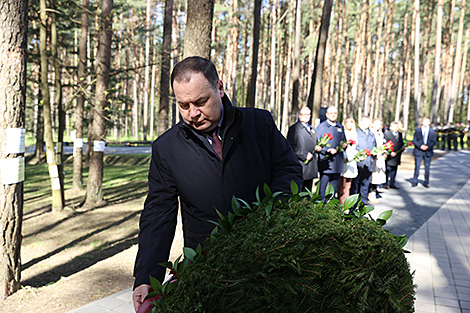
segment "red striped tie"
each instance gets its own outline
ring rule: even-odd
[[[222,145],[221,141],[217,135],[219,127],[216,127],[216,128],[209,132],[207,133],[210,135],[212,139],[211,144],[217,154],[222,161]]]

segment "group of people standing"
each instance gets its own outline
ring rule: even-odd
[[[379,119],[372,120],[366,116],[360,117],[358,128],[353,118],[349,117],[344,120],[344,126],[337,122],[338,112],[336,107],[332,106],[327,109],[326,120],[322,122],[315,128],[309,124],[311,113],[309,108],[305,107],[300,110],[298,116],[298,121],[289,128],[287,138],[303,169],[304,187],[312,188],[314,179],[319,177],[320,193],[324,199],[327,185],[331,184],[341,204],[352,194],[360,194],[364,203],[371,205],[377,202],[377,187],[399,189],[395,180],[402,153],[405,149],[404,141],[397,122],[391,123],[388,130],[383,131],[383,122]],[[320,139],[328,136],[328,141]],[[323,144],[319,145],[320,140]]]

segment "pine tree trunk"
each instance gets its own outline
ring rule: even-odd
[[[0,178],[4,169],[11,167],[3,162],[17,162],[24,164],[24,145],[16,151],[7,151],[5,143],[9,140],[16,140],[6,136],[6,129],[16,128],[25,129],[26,89],[27,34],[28,24],[27,18],[28,12],[28,1],[8,1],[3,3],[0,13],[0,62],[0,113],[0,170]],[[21,274],[21,257],[20,252],[22,237],[23,199],[23,181],[20,177],[15,181],[5,182],[1,177],[0,186],[0,243],[0,300],[8,297],[20,288]],[[19,169],[19,176],[21,176],[21,169]],[[24,177],[24,167],[22,173]]]
[[[293,61],[292,82],[293,80],[292,95],[292,103],[291,112],[296,112],[299,108],[299,101],[300,67],[301,38],[301,0],[296,0],[295,30],[294,54]],[[289,122],[290,125],[295,122],[295,116],[293,115]]]
[[[276,46],[277,24],[277,0],[273,0],[271,7],[271,53],[270,76],[270,106],[269,110],[276,120],[277,114],[275,114],[276,110],[276,87],[275,89],[276,83]]]
[[[209,59],[210,57],[210,52],[212,23],[214,7],[214,0],[187,0],[187,10],[184,43],[184,53],[183,58],[186,58],[190,56],[200,56]]]
[[[146,23],[145,46],[145,66],[144,87],[143,94],[144,98],[143,103],[143,113],[142,124],[143,140],[147,141],[148,124],[149,102],[149,96],[150,74],[150,38],[151,16],[150,12],[151,8],[151,0],[147,0],[146,13]]]
[[[51,54],[54,71],[55,99],[58,112],[58,141],[56,147],[56,160],[58,171],[58,175],[60,183],[60,190],[62,202],[62,207],[55,207],[56,211],[62,211],[65,205],[64,188],[64,169],[63,164],[64,160],[63,151],[63,146],[65,126],[65,113],[63,105],[62,87],[61,78],[61,70],[58,58],[58,37],[56,19],[56,13],[51,14]],[[55,0],[49,0],[52,8],[55,10]]]
[[[94,117],[92,138],[93,150],[91,156],[85,206],[90,207],[99,206],[104,202],[102,185],[103,179],[103,159],[104,149],[100,149],[95,145],[105,140],[105,128],[106,110],[108,106],[107,94],[109,89],[110,67],[111,50],[112,28],[112,20],[113,0],[102,0],[102,11],[100,20],[99,39],[99,47],[97,65],[96,96],[94,113]]]
[[[173,4],[173,0],[165,0],[165,12],[163,30],[162,57],[161,69],[160,74],[160,98],[159,121],[158,134],[159,136],[165,132],[168,128],[169,97],[170,75],[171,67],[170,69],[171,57],[171,40],[172,24]]]
[[[463,32],[464,25],[465,7],[466,0],[461,0],[460,10],[459,27],[458,32],[456,48],[452,82],[450,93],[449,108],[447,114],[447,123],[453,123],[454,111],[455,103],[455,99],[457,95],[461,62],[462,55],[461,51]]]
[[[320,30],[320,34],[317,46],[314,71],[312,75],[312,82],[308,99],[308,106],[312,112],[312,125],[314,125],[315,119],[319,117],[319,112],[321,104],[322,98],[322,90],[323,74],[325,53],[328,36],[329,27],[332,8],[333,2],[332,0],[325,0],[323,8],[322,15]]]
[[[44,129],[46,148],[46,158],[49,168],[50,177],[52,192],[52,210],[54,211],[63,209],[64,202],[62,197],[60,181],[54,148],[51,110],[50,94],[48,80],[48,63],[47,48],[46,44],[47,40],[47,33],[46,26],[48,23],[46,0],[40,0],[40,16],[41,20],[40,35],[41,80],[41,88],[44,111]]]
[[[255,101],[257,76],[258,58],[259,43],[260,31],[260,20],[261,0],[254,0],[253,18],[252,35],[251,39],[250,56],[250,61],[251,59],[248,75],[248,82],[246,100],[246,107],[255,107]]]
[[[420,55],[419,57],[420,52],[419,48],[420,40],[420,4],[419,0],[414,0],[414,19],[415,25],[414,54],[414,91],[415,113],[415,127],[417,127],[419,122],[420,106],[420,97],[421,95],[419,86],[420,80],[419,65]]]
[[[433,82],[432,88],[431,109],[431,119],[433,123],[437,123],[437,111],[439,98],[438,97],[439,82],[440,72],[441,67],[440,64],[441,51],[442,37],[442,28],[443,6],[443,0],[438,0],[437,9],[437,17],[435,47],[435,52]]]

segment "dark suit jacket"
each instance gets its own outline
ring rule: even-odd
[[[374,134],[369,130],[367,135],[361,128],[358,128],[357,131],[358,143],[356,147],[356,150],[361,151],[359,150],[369,149],[371,152],[373,148],[377,146]],[[357,163],[358,168],[363,168],[369,170],[367,171],[373,172],[374,170],[374,159],[372,156],[368,156],[365,160],[362,161]]]
[[[398,151],[397,156],[393,157],[389,154],[386,160],[386,164],[392,166],[397,166],[401,164],[401,156],[403,151],[404,146],[403,137],[401,132],[398,132],[398,138],[396,138],[393,134],[393,132],[389,130],[384,133],[384,137],[386,141],[392,141],[394,145],[394,147],[393,151],[396,152]]]
[[[215,209],[226,216],[231,208],[231,198],[235,196],[249,202],[256,201],[255,192],[259,186],[261,191],[265,182],[273,192],[278,191],[290,193],[290,184],[293,179],[301,189],[303,185],[301,167],[288,142],[278,130],[270,113],[264,110],[233,107],[227,97],[223,96],[224,116],[222,126],[219,133],[222,138],[223,161],[220,159],[205,137],[183,122],[177,124],[153,142],[152,149],[152,156],[149,173],[149,190],[140,219],[139,246],[134,269],[135,285],[149,284],[149,274],[162,282],[166,269],[158,264],[168,260],[177,222],[178,202],[181,206],[185,247],[195,248],[209,236],[214,227],[210,220],[215,221],[219,219]]]
[[[413,137],[413,141],[412,141],[415,147],[413,151],[413,155],[418,156],[429,156],[427,157],[433,156],[433,148],[437,142],[437,136],[434,130],[433,130],[430,126],[428,135],[427,142],[428,149],[425,151],[420,149],[420,147],[424,144],[424,140],[421,127],[415,129],[415,132]]]
[[[329,132],[333,137],[333,139],[329,141],[330,147],[323,147],[320,153],[319,164],[319,171],[326,174],[341,174],[343,171],[343,166],[344,161],[343,152],[336,153],[335,155],[330,155],[326,158],[327,154],[327,150],[331,148],[336,148],[341,142],[346,140],[344,129],[342,125],[336,122],[334,127],[326,119],[324,122],[320,123],[316,129],[317,135],[319,139]]]
[[[310,180],[317,177],[318,175],[317,155],[315,152],[315,148],[317,141],[317,136],[312,126],[310,131],[301,123],[303,122],[298,121],[290,127],[287,136],[287,140],[288,140],[302,167],[304,180]],[[306,164],[305,163],[308,152],[312,153],[314,155],[312,159]]]

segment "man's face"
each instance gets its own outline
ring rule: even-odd
[[[212,87],[209,82],[202,73],[192,73],[189,82],[181,81],[179,82],[175,80],[173,83],[173,88],[181,116],[185,123],[186,123],[195,129],[202,132],[207,132],[215,128],[221,119],[222,111],[222,98],[224,94],[223,82],[219,80],[217,91]]]
[[[369,118],[362,118],[360,121],[360,127],[365,130],[369,128],[371,124],[371,122]]]
[[[336,121],[338,116],[338,112],[336,108],[334,107],[329,107],[327,111],[326,116],[331,122],[335,122]]]
[[[430,119],[426,118],[425,117],[422,121],[422,125],[426,127],[430,126],[431,123]]]
[[[309,109],[302,109],[299,113],[299,120],[304,123],[308,123],[310,121],[311,113]]]
[[[377,129],[377,131],[382,129],[383,128],[383,124],[382,121],[378,120],[376,120],[375,122],[374,120],[373,127],[376,131]]]
[[[397,132],[399,128],[398,124],[391,124],[390,126],[390,130],[393,132]]]

